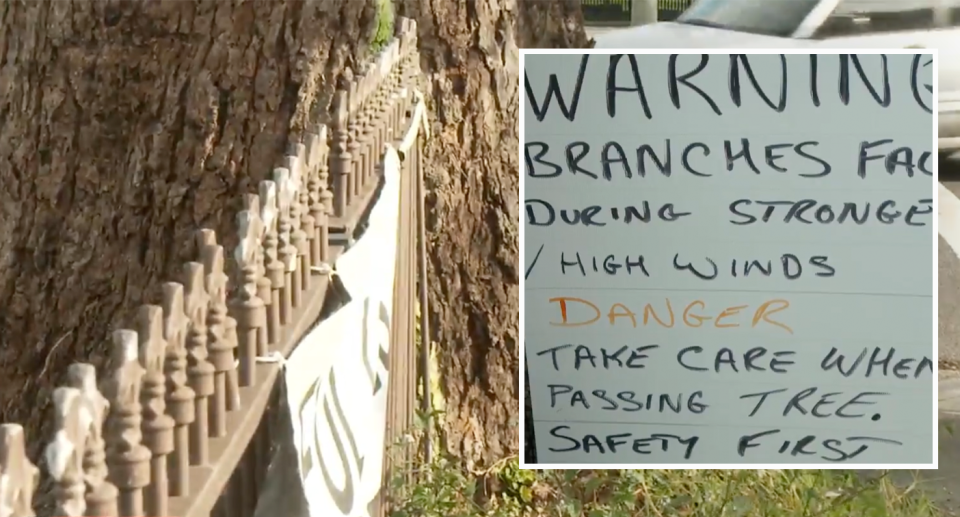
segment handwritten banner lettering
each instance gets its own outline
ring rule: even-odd
[[[539,463],[779,464],[929,464],[933,462],[933,177],[932,56],[922,55],[526,55],[524,75],[524,352],[529,375]]]

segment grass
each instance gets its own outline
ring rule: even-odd
[[[919,489],[917,473],[906,488],[900,479],[897,486],[889,478],[890,471],[870,476],[847,470],[521,470],[517,456],[508,458],[483,471],[466,471],[456,459],[438,454],[428,465],[410,465],[393,476],[389,490],[391,501],[390,517],[942,517],[941,513]],[[443,432],[437,425],[443,414],[443,396],[439,386],[439,373],[435,359],[431,360],[433,411],[429,414],[417,414],[416,427],[407,434],[415,441],[424,440],[427,428],[435,430],[434,438]],[[423,346],[417,305],[416,346]],[[942,431],[953,434],[955,430],[947,424]],[[440,452],[439,440],[434,439],[434,451]]]
[[[381,51],[387,45],[394,34],[394,8],[391,0],[377,0],[377,15],[374,32],[372,35],[370,43],[370,51],[374,53]]]
[[[895,487],[885,474],[868,478],[846,470],[521,470],[516,458],[508,459],[483,472],[464,472],[455,462],[442,458],[415,473],[422,481],[412,485],[394,482],[393,493],[400,497],[390,515],[394,517],[498,517],[544,516],[555,517],[907,517],[932,517],[941,514],[914,486],[903,489]]]

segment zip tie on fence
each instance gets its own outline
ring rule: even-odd
[[[420,117],[420,122],[422,126],[424,132],[424,136],[428,139],[430,138],[430,130],[425,98],[421,91],[415,88],[414,91],[414,97],[418,104],[423,105],[423,110]]]
[[[282,354],[278,351],[274,351],[264,356],[256,356],[255,359],[257,363],[279,363],[282,368],[285,364],[285,359]],[[235,369],[240,367],[240,363],[239,359],[235,359],[234,364]]]
[[[408,152],[415,143],[422,127],[425,135],[429,139],[429,131],[427,124],[426,104],[423,95],[418,91],[414,90],[415,104],[410,126],[407,132],[399,142],[395,149],[400,160],[405,160]]]
[[[279,363],[280,367],[285,367],[286,358],[278,351],[273,351],[268,354],[264,356],[256,356],[256,363]]]
[[[331,265],[326,263],[322,263],[317,266],[311,266],[311,271],[317,273],[331,277],[336,274],[333,269]]]

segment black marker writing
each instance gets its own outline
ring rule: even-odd
[[[655,172],[664,177],[671,177],[675,169],[674,155],[679,154],[680,170],[695,177],[706,178],[718,176],[710,171],[722,166],[727,172],[773,173],[782,174],[792,172],[782,161],[791,154],[800,160],[793,160],[792,166],[800,178],[820,178],[832,173],[833,167],[817,154],[818,141],[784,142],[757,145],[745,138],[733,140],[723,140],[715,143],[691,142],[678,144],[670,139],[663,140],[662,146],[651,142],[610,141],[596,147],[582,141],[569,142],[562,150],[541,141],[525,142],[524,155],[527,177],[547,180],[559,177],[564,173],[588,179],[627,180],[644,178]],[[920,156],[913,167],[926,174],[930,166],[928,157]],[[890,161],[892,170],[905,167],[906,154],[898,150],[893,152],[903,154],[899,161]]]
[[[613,276],[620,274],[633,275],[634,273],[641,274],[646,277],[650,276],[643,255],[629,256],[621,258],[611,254],[603,257],[594,256],[581,256],[580,252],[567,253],[561,251],[560,258],[561,274],[565,275],[579,272],[580,276],[586,276],[588,269],[596,273],[601,272]],[[589,259],[584,262],[585,257]]]
[[[794,413],[821,418],[835,417],[844,418],[860,418],[869,417],[875,421],[880,420],[880,416],[876,413],[870,414],[857,412],[856,406],[871,406],[877,403],[877,398],[890,395],[884,392],[861,392],[852,396],[846,395],[842,392],[822,392],[818,387],[809,387],[793,393],[787,401],[782,406],[781,416],[786,417]],[[747,416],[752,417],[759,412],[770,396],[788,392],[786,388],[769,390],[741,395],[740,400],[756,399],[756,404]]]
[[[649,357],[648,352],[657,349],[660,345],[648,345],[635,347],[623,346],[615,348],[599,347],[592,347],[581,344],[577,345],[565,344],[540,351],[536,355],[541,356],[550,354],[554,369],[559,371],[559,365],[557,360],[558,352],[571,348],[574,354],[573,363],[574,370],[580,370],[582,366],[588,366],[595,369],[599,368],[608,369],[612,367],[632,369],[640,369],[644,368]]]
[[[931,359],[927,357],[918,358],[906,357],[896,357],[896,348],[890,347],[885,349],[880,347],[862,348],[854,359],[840,352],[836,347],[832,347],[820,364],[822,370],[827,371],[835,370],[845,377],[850,377],[856,374],[861,374],[866,378],[876,375],[885,377],[892,376],[899,379],[918,379],[923,373],[933,374],[933,364]]]
[[[931,159],[933,154],[929,151],[923,151],[915,154],[914,150],[907,146],[901,146],[883,154],[867,154],[871,149],[893,143],[893,139],[881,139],[881,140],[861,142],[858,160],[858,174],[862,179],[866,177],[868,163],[872,161],[882,161],[886,172],[891,175],[903,170],[908,177],[914,177],[916,169],[926,176],[932,176]]]
[[[572,226],[601,227],[605,226],[609,223],[628,224],[639,222],[648,223],[654,220],[654,213],[657,220],[665,222],[673,222],[683,217],[691,215],[691,212],[679,211],[673,203],[663,203],[654,211],[649,202],[643,201],[635,205],[616,207],[605,207],[598,205],[587,206],[580,208],[555,208],[553,204],[543,199],[527,199],[525,203],[526,223],[535,226],[551,226],[559,222]]]
[[[840,57],[840,98],[844,105],[850,104],[850,64],[852,63],[857,74],[875,101],[881,106],[885,108],[890,106],[891,100],[891,93],[888,69],[887,55],[880,53],[881,67],[881,82],[883,91],[882,95],[878,93],[873,84],[867,77],[859,58],[857,55],[842,54]]]
[[[551,408],[561,407],[615,411],[635,412],[643,410],[662,413],[671,412],[678,414],[684,411],[694,414],[702,414],[709,406],[703,402],[703,391],[697,390],[685,397],[683,393],[674,394],[656,394],[650,393],[643,395],[631,390],[625,390],[613,393],[603,389],[585,389],[563,384],[548,384],[548,389],[550,393]]]
[[[629,445],[629,450],[635,453],[647,455],[654,452],[653,447],[657,445],[662,452],[667,452],[671,450],[671,444],[679,444],[683,449],[683,459],[690,459],[696,445],[699,440],[698,436],[685,437],[669,434],[655,433],[645,436],[632,433],[620,433],[612,434],[601,437],[591,434],[585,434],[581,437],[574,437],[567,433],[572,427],[565,425],[559,425],[552,428],[549,433],[553,437],[564,441],[568,445],[563,448],[550,446],[549,450],[553,452],[572,452],[581,450],[587,453],[595,452],[601,454],[615,454],[619,452],[626,452],[620,446]]]
[[[699,346],[688,346],[680,350],[677,354],[677,361],[679,365],[688,370],[695,371],[711,371],[718,373],[727,371],[738,372],[768,371],[779,374],[788,373],[787,367],[796,363],[790,358],[796,355],[794,351],[784,350],[771,352],[764,347],[753,347],[742,353],[739,369],[736,355],[730,348],[722,347],[712,357],[712,363],[701,357],[705,350]]]
[[[819,438],[815,435],[807,435],[795,441],[791,440],[783,440],[777,450],[777,454],[788,454],[793,457],[818,455],[822,459],[832,462],[842,462],[850,460],[858,456],[867,450],[870,444],[881,444],[897,446],[904,445],[900,441],[882,438],[862,436],[854,436],[841,439],[837,438]],[[762,439],[779,435],[784,431],[778,429],[772,429],[748,435],[741,436],[737,446],[738,455],[743,458],[749,450],[762,447],[766,443]],[[851,452],[847,446],[848,444],[859,445]]]
[[[740,199],[733,201],[729,206],[729,210],[733,216],[729,221],[736,225],[750,225],[758,222],[767,223],[775,220],[790,224],[845,224],[862,225],[872,220],[888,226],[900,222],[908,226],[929,226],[932,221],[932,198],[925,198],[905,207],[906,212],[902,211],[896,200],[885,200],[877,202],[865,202],[849,201],[838,203],[826,203],[811,199],[789,200],[762,200]]]
[[[635,55],[616,54],[608,56],[603,93],[607,116],[615,119],[620,96],[625,93],[634,95],[646,119],[651,120],[656,114],[649,101],[647,89],[652,87],[665,88],[673,109],[679,110],[699,102],[720,117],[724,115],[716,99],[727,96],[733,106],[742,107],[744,85],[748,84],[770,110],[782,114],[787,108],[789,101],[797,97],[789,95],[789,66],[785,55],[778,55],[779,86],[776,97],[761,87],[754,71],[754,64],[759,57],[733,53],[726,58],[702,54],[694,67],[682,66],[677,62],[681,56],[673,54],[667,57],[665,83],[644,81],[643,73],[650,73],[650,67],[641,67]],[[877,72],[868,74],[859,55],[845,54],[838,57],[839,80],[836,87],[837,97],[844,106],[854,104],[852,83],[856,80],[863,84],[869,95],[878,106],[887,108],[894,102],[887,56],[882,54]],[[527,70],[524,71],[524,88],[527,99],[538,122],[544,121],[553,105],[554,96],[564,118],[571,122],[575,121],[583,92],[590,55],[580,57],[571,91],[564,95],[560,88],[558,73],[548,73],[546,88],[541,97],[532,85]],[[911,92],[905,100],[932,114],[927,97],[932,92],[932,86],[919,77],[929,69],[932,60],[927,56],[916,56],[910,71]],[[809,89],[801,94],[809,96],[812,106],[821,107],[821,89],[818,82],[820,67],[818,56],[812,54],[806,64],[810,78]],[[726,85],[703,78],[709,66],[725,66],[728,79]],[[623,62],[629,64],[629,80],[625,79],[620,66]]]
[[[526,96],[533,110],[538,121],[542,122],[546,116],[550,107],[553,96],[557,96],[557,102],[565,118],[572,122],[575,118],[580,99],[584,78],[590,55],[585,53],[581,58],[575,86],[569,108],[560,91],[559,83],[556,74],[549,74],[548,85],[546,95],[542,103],[538,102],[533,90],[526,72],[524,72],[524,83]]]

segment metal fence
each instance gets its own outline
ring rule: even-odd
[[[631,15],[632,5],[635,0],[580,0],[585,23],[601,25],[629,25],[631,21]],[[690,6],[693,0],[657,0],[658,21],[670,21],[676,19],[684,10]]]
[[[24,428],[12,423],[0,425],[0,516],[33,517],[34,496],[42,476],[48,476],[56,516],[247,517],[253,514],[271,455],[279,404],[279,363],[269,358],[289,355],[297,341],[316,323],[328,294],[330,264],[351,244],[354,231],[374,197],[381,175],[380,160],[384,146],[405,134],[411,119],[413,88],[420,76],[415,21],[400,18],[396,36],[382,53],[364,65],[345,89],[337,92],[331,128],[318,123],[290,148],[269,180],[260,183],[258,192],[246,194],[236,218],[240,244],[228,255],[213,230],[198,230],[196,259],[183,265],[181,277],[162,286],[163,299],[139,308],[136,328],[112,333],[112,357],[108,371],[98,373],[90,364],[73,364],[63,385],[54,391],[56,433],[42,457],[43,474],[26,456]],[[390,391],[386,444],[392,444],[411,427],[416,395],[416,215],[420,153],[412,151],[402,164],[401,217],[394,295],[397,312],[392,324]],[[385,455],[385,476],[391,476],[393,454]],[[416,451],[405,451],[408,462]]]
[[[670,21],[674,20],[688,8],[692,4],[693,0],[658,0],[658,21]]]

